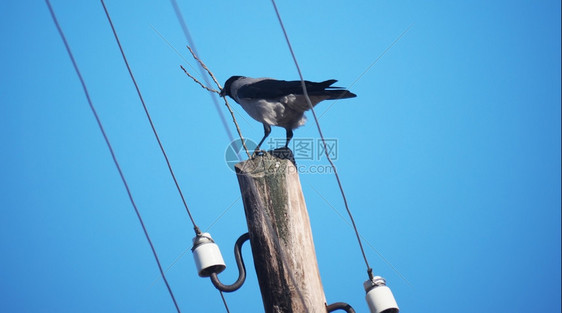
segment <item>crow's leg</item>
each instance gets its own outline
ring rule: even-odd
[[[288,146],[290,142],[293,137],[293,133],[292,129],[288,128],[286,130],[286,143],[285,148],[288,148]]]
[[[271,133],[271,129],[270,125],[264,123],[263,125],[264,127],[264,136],[258,144],[254,152],[254,156],[260,149],[260,147],[265,140],[270,134]]]

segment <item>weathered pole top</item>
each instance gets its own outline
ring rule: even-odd
[[[284,172],[291,163],[293,169],[296,171],[296,164],[293,153],[289,148],[280,148],[274,150],[264,151],[248,160],[236,164],[235,169],[237,174],[243,173],[253,175],[264,175]]]

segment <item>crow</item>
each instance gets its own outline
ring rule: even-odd
[[[301,81],[287,81],[268,78],[253,78],[241,76],[232,76],[225,83],[220,93],[221,97],[229,96],[233,99],[253,118],[264,125],[264,136],[256,147],[256,152],[271,132],[271,125],[286,128],[286,144],[284,148],[288,148],[289,143],[293,136],[293,130],[305,124],[307,120],[303,113],[310,109],[304,94]],[[357,96],[344,88],[331,86],[338,81],[333,79],[320,82],[305,81],[307,92],[313,106],[324,100],[333,100],[357,97]]]

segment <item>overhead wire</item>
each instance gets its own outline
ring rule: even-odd
[[[190,219],[193,225],[196,235],[200,235],[201,232],[194,219],[187,205],[185,198],[173,171],[168,157],[165,151],[159,136],[157,132],[139,87],[133,74],[123,49],[109,13],[105,5],[104,0],[101,1],[105,12],[124,61],[134,85],[153,132],[163,155],[166,161],[169,170]],[[226,311],[230,312],[226,301],[221,291],[221,295]],[[208,80],[203,72],[202,75],[206,81],[207,85],[209,85]],[[223,116],[221,115],[223,122],[226,128],[226,123]],[[232,141],[233,141],[232,136],[227,128]],[[218,109],[218,102],[217,107]]]
[[[223,292],[219,290],[220,295],[224,305],[227,312],[228,313],[230,313],[230,311],[226,300],[224,296],[224,293]]]
[[[180,309],[163,270],[157,253],[135,202],[128,184],[116,156],[112,146],[107,135],[91,99],[87,88],[76,61],[56,16],[49,0],[45,0],[52,18],[59,34],[64,44],[66,50],[70,58],[75,71],[79,79],[86,97],[87,101],[111,155],[113,161],[118,171],[136,215],[140,223],[158,267],[160,273],[170,296],[178,313],[181,313]]]
[[[211,76],[211,72],[203,66],[198,56],[199,55],[184,18],[178,5],[176,0],[170,0],[176,16],[188,43],[188,48],[197,61],[200,73],[204,80],[206,86],[211,86],[208,76],[204,73],[206,72]],[[235,149],[238,160],[243,160],[240,154],[240,150],[236,145],[233,136],[227,124],[223,113],[220,109],[218,101],[212,91],[208,90],[216,109],[219,114],[222,124],[228,136],[231,143],[235,145]],[[230,313],[229,307],[222,291],[218,289],[226,311]],[[236,124],[242,143],[246,152],[249,157],[248,151],[245,145],[244,140],[237,124]],[[213,78],[218,86],[218,83],[214,77]],[[227,105],[230,111],[230,108],[227,103]],[[232,110],[230,114],[233,114]]]
[[[362,234],[361,237],[366,243],[380,258],[384,262],[402,279],[409,285],[407,286],[414,287],[411,283],[392,263],[384,257],[384,255],[374,247],[374,245],[369,242]],[[353,227],[351,223],[330,203],[316,188],[309,184],[309,187],[329,206],[349,227]]]
[[[309,97],[304,78],[292,47],[277,6],[275,0],[271,0],[276,14],[288,46],[299,75],[306,100],[313,115],[323,146],[326,157],[334,171],[335,176],[340,190],[346,210],[350,218],[364,260],[370,278],[372,278],[372,270],[369,264],[355,221],[349,207],[339,175],[335,166],[329,155],[326,142],[321,129],[318,118],[314,110],[314,108]]]
[[[104,0],[101,0],[101,2],[108,20],[120,51],[125,64],[135,87],[140,100],[142,104],[143,108],[162,153],[164,157],[170,173],[180,196],[183,204],[192,223],[194,230],[196,234],[200,234],[201,232],[199,228],[196,224],[191,212],[188,206],[183,193],[180,187],[162,143],[153,122],[143,97],[130,66],[128,62],[117,33],[109,13],[105,4]]]
[[[170,0],[171,3],[179,23],[189,45],[193,49],[195,57],[199,55],[194,42],[176,0]],[[231,143],[235,145],[235,149],[238,160],[242,160],[240,153],[240,149],[236,145],[234,138],[231,131],[227,124],[226,119],[222,111],[221,111],[219,103],[217,99],[213,94],[213,92],[209,91],[209,94],[219,115],[222,124],[226,132]],[[200,62],[198,62],[199,68],[200,73],[204,80],[206,86],[212,86],[207,76],[203,67]],[[242,144],[244,141],[242,138]]]

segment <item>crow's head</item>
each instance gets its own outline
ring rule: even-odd
[[[232,97],[232,93],[231,89],[232,83],[239,79],[243,77],[244,76],[232,76],[226,81],[220,93],[220,96],[223,97],[228,96]]]

